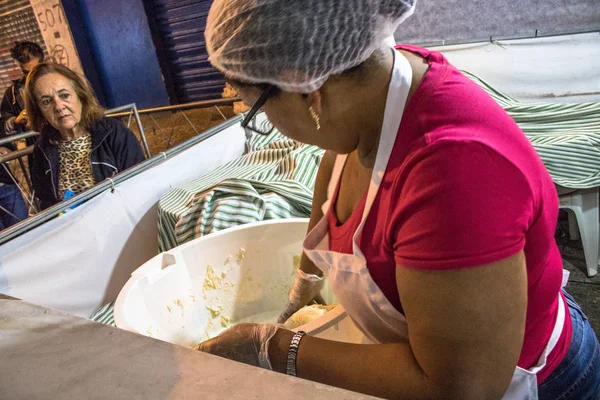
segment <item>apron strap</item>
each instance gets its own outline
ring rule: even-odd
[[[360,226],[355,232],[354,239],[358,237],[371,208],[386,170],[389,159],[391,155],[407,101],[412,81],[412,69],[407,59],[398,51],[393,48],[394,64],[386,101],[384,117],[378,147],[376,158],[368,189],[366,202]],[[337,188],[348,154],[337,155],[328,187],[328,199],[323,206],[324,215],[328,210],[331,200]]]
[[[408,60],[398,51],[394,51],[394,67],[392,73],[388,95],[386,102],[384,118],[375,162],[370,181],[365,205],[361,221],[353,237],[353,248],[354,254],[364,258],[364,256],[358,245],[358,240],[375,199],[387,168],[388,163],[393,149],[407,102],[413,76],[412,69]]]
[[[550,338],[546,347],[542,353],[535,366],[529,369],[530,373],[536,374],[546,366],[547,358],[552,351],[555,347],[558,342],[562,333],[565,321],[566,309],[565,305],[565,301],[559,292],[558,299],[558,309],[556,321]]]
[[[327,199],[322,206],[322,211],[325,216],[329,210],[329,206],[340,181],[342,173],[348,154],[338,154],[336,157],[327,190]]]

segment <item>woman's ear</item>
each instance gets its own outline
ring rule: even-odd
[[[313,109],[316,114],[320,116],[322,111],[322,96],[320,90],[316,90],[312,92],[311,92],[306,95],[306,100],[308,107]]]

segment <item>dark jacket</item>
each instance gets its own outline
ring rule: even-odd
[[[25,85],[25,79],[24,78],[13,81],[13,84],[6,90],[4,95],[0,104],[0,138],[9,132],[5,132],[5,124],[8,119],[18,116],[24,108],[24,101],[21,95],[21,90]],[[14,123],[14,133],[21,133],[29,131],[25,124],[20,124]],[[27,146],[34,145],[37,140],[37,136],[33,136],[25,139]],[[33,160],[32,156],[28,155],[28,166],[31,167]],[[4,174],[0,179],[3,183],[10,176]],[[14,148],[9,147],[9,149],[14,150]]]
[[[6,90],[0,105],[0,138],[4,138],[7,136],[4,130],[5,123],[9,118],[18,116],[22,110],[23,100],[20,93],[20,89],[22,86],[22,80],[17,80]],[[9,184],[14,184],[12,173],[10,173],[2,166],[0,166],[0,183]],[[12,144],[6,144],[0,146],[0,147],[4,147],[10,150],[15,150],[15,146]],[[18,132],[25,131],[23,125],[19,125],[15,125]],[[9,169],[9,165],[7,163],[5,168]]]
[[[21,90],[25,85],[24,79],[14,80],[12,85],[6,90],[0,105],[0,130],[4,131],[4,127],[7,120],[13,117],[17,117],[24,108],[24,101],[21,95]],[[23,124],[15,124],[15,129],[16,133],[27,132],[27,127]],[[28,145],[34,144],[37,138],[33,137],[28,139]]]
[[[14,184],[14,182],[12,172],[8,163],[3,164],[5,165],[0,165],[0,183],[7,184]],[[4,147],[8,149],[9,150],[13,151],[15,150],[15,146],[9,143],[9,144],[0,145],[0,147]],[[0,138],[4,138],[5,136],[1,131],[0,134]]]
[[[109,118],[102,118],[94,124],[90,130],[92,143],[91,161],[94,178],[97,183],[111,177],[120,172],[141,162],[145,159],[142,149],[134,134],[122,124]],[[40,199],[42,209],[46,209],[62,200],[59,196],[58,187],[60,168],[59,164],[60,158],[57,146],[51,143],[44,130],[34,148],[33,159],[33,165],[31,169],[31,177],[36,196]],[[48,126],[44,129],[54,129]]]

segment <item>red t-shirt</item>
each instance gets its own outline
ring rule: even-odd
[[[524,369],[535,365],[553,330],[558,310],[558,300],[562,279],[562,260],[554,238],[558,209],[558,199],[555,187],[543,163],[526,137],[509,115],[485,92],[456,69],[439,53],[412,46],[397,46],[428,59],[430,69],[406,106],[389,162],[379,190],[364,227],[359,244],[366,258],[370,275],[397,310],[402,310],[395,278],[395,264],[414,269],[441,270],[475,267],[503,260],[524,249],[528,278],[528,303],[524,342],[518,365]],[[334,210],[335,198],[328,213],[331,250],[346,253],[352,253],[352,236],[360,221],[366,198],[366,193],[348,221],[339,226]],[[571,321],[567,313],[565,325],[558,343],[538,377],[539,384],[553,371],[567,352],[571,338]]]

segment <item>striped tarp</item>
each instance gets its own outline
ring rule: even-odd
[[[102,307],[94,313],[90,319],[93,321],[112,326],[116,326],[114,319],[114,302],[111,302]]]
[[[568,188],[581,189],[591,188],[600,186],[600,102],[578,103],[522,103],[499,91],[492,87],[484,81],[472,74],[462,71],[467,76],[478,84],[495,99],[516,122],[524,132],[544,163],[555,184]]]
[[[170,190],[159,202],[158,222],[159,226],[159,250],[165,251],[198,237],[234,226],[261,220],[309,216],[315,179],[323,151],[313,146],[305,145],[286,138],[277,131],[268,136],[252,135],[247,140],[248,150],[247,154],[220,167],[209,173]]]

